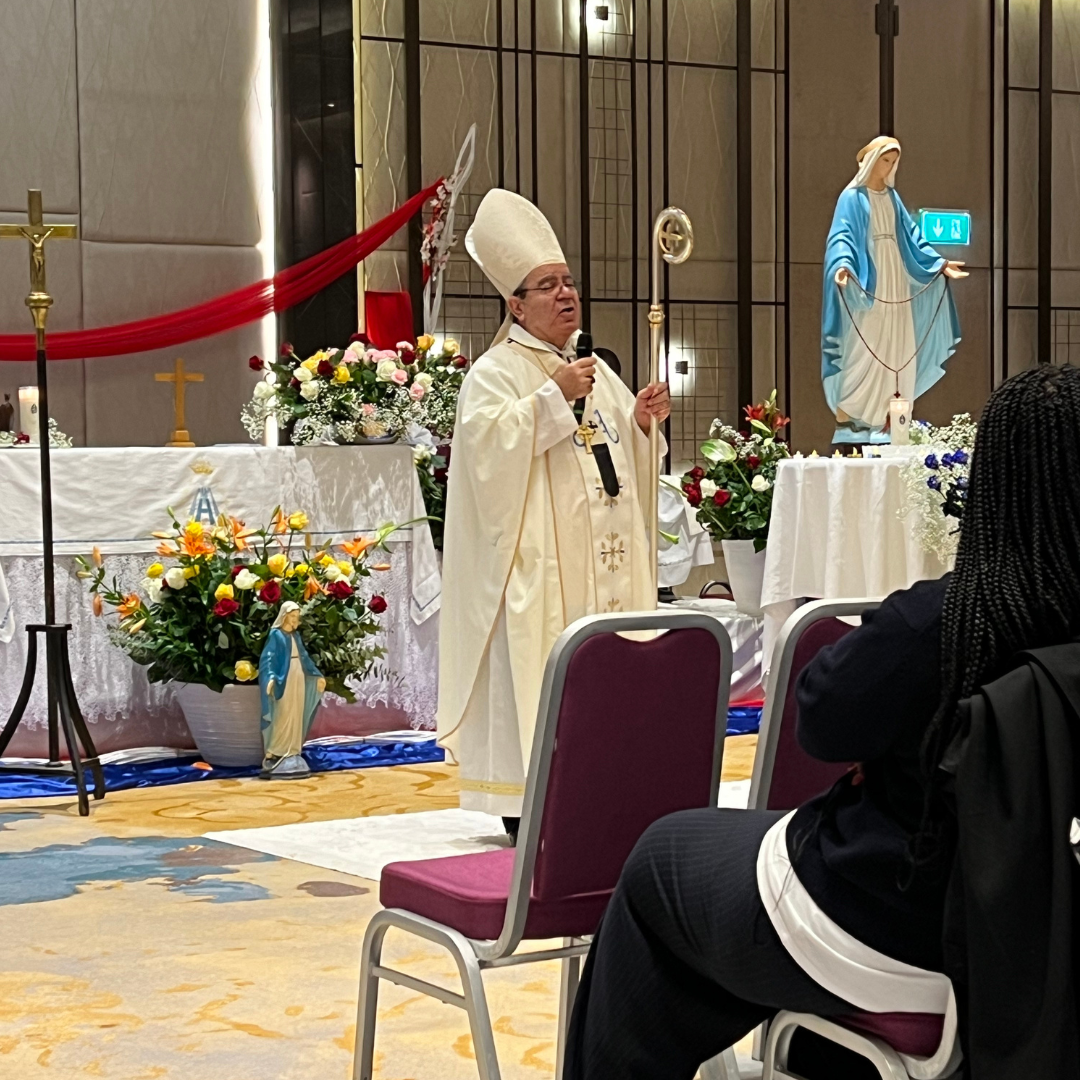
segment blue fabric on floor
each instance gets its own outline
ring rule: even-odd
[[[313,772],[444,761],[444,752],[433,740],[415,744],[315,744],[304,749],[304,757]],[[149,787],[216,779],[250,777],[258,774],[259,766],[239,768],[215,767],[209,770],[193,767],[200,757],[194,754],[189,757],[125,764],[105,764],[103,768],[107,792],[140,787]],[[0,799],[9,799],[69,795],[77,793],[74,778],[69,775],[39,775],[0,770]],[[87,782],[92,787],[92,777]]]
[[[727,725],[727,735],[739,735],[757,733],[761,724],[762,706],[741,706],[737,705],[729,707]]]

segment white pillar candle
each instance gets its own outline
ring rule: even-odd
[[[19,405],[19,430],[28,436],[31,443],[37,445],[40,441],[39,414],[39,395],[37,386],[23,386],[18,389]]]
[[[911,402],[901,398],[892,398],[889,404],[890,430],[890,440],[893,445],[908,445],[909,441],[911,414]]]

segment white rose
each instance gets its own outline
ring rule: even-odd
[[[700,488],[703,498],[710,499],[715,495],[718,489],[718,485],[707,478],[700,481]]]
[[[261,381],[254,386],[253,395],[256,400],[265,401],[274,396],[275,392],[275,387],[265,381]]]
[[[428,464],[431,460],[433,455],[427,447],[423,446],[417,446],[413,448],[414,463],[423,466]]]
[[[310,382],[313,378],[313,374],[309,369],[302,367],[297,367],[293,373],[293,377],[298,381],[303,384]]]
[[[306,400],[311,401],[317,397],[321,391],[321,384],[314,381],[308,381],[303,383],[300,389],[300,396]]]
[[[389,359],[384,359],[379,361],[376,368],[376,375],[378,380],[387,382],[392,380],[394,372],[398,370],[398,365],[396,361]]]
[[[434,381],[432,376],[426,372],[421,372],[415,376],[414,383],[420,385],[426,390],[430,388]]]
[[[165,572],[164,579],[169,588],[173,590],[178,590],[183,588],[187,583],[187,579],[184,575],[182,567],[173,567]]]
[[[325,568],[324,575],[328,581],[333,582],[339,580],[343,575],[336,563],[331,563]]]
[[[142,587],[151,603],[155,603],[159,602],[162,590],[162,579],[158,578],[152,578],[146,577],[142,583]]]
[[[260,578],[244,567],[236,576],[233,580],[233,584],[236,589],[243,590],[251,589],[260,584]]]
[[[758,474],[753,477],[751,484],[752,489],[757,492],[762,493],[769,490],[772,485],[763,475]]]

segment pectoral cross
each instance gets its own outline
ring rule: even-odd
[[[165,445],[177,447],[192,447],[196,445],[191,439],[186,427],[185,414],[185,385],[189,382],[204,382],[204,375],[200,373],[186,373],[184,359],[178,358],[175,362],[174,373],[155,373],[155,380],[159,382],[170,382],[175,384],[174,398],[175,408],[175,429],[172,433],[172,439]]]
[[[78,234],[76,225],[44,224],[43,218],[41,191],[32,188],[28,192],[28,225],[0,224],[0,239],[26,239],[30,245],[30,267],[31,291],[25,302],[30,309],[37,333],[37,348],[43,349],[45,324],[48,310],[53,301],[46,288],[44,243],[48,238],[76,238]]]
[[[592,442],[596,435],[596,425],[593,423],[582,423],[579,427],[576,434],[581,438],[586,450],[586,454],[593,455]]]

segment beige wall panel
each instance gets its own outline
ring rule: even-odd
[[[579,171],[580,151],[578,129],[578,61],[540,55],[537,60],[537,87],[540,106],[537,117],[538,169],[538,205],[547,217],[560,240],[574,274],[580,275],[580,184]],[[547,148],[555,148],[555,152],[546,152]]]
[[[87,362],[87,441],[93,445],[162,445],[172,429],[173,387],[154,382],[154,373],[171,370],[175,358],[182,355],[191,370],[205,373],[205,383],[188,387],[188,427],[196,444],[249,441],[239,419],[239,409],[249,397],[255,378],[246,365],[247,357],[261,352],[261,327],[255,323],[235,331],[173,348]],[[83,243],[84,311],[89,325],[105,325],[137,319],[186,307],[258,280],[261,276],[261,257],[254,249],[213,246],[156,245]]]
[[[420,0],[420,35],[423,40],[493,46],[496,44],[496,0],[468,0],[464,3],[459,0]],[[505,16],[508,20],[512,14],[508,11]]]
[[[361,54],[363,91],[362,98],[363,162],[365,223],[371,224],[386,216],[404,201],[407,193],[403,47],[400,43],[364,41]],[[403,229],[383,247],[406,247],[406,230]]]
[[[822,453],[829,449],[836,422],[828,409],[821,383],[821,351],[820,347],[822,263],[814,264],[792,264],[790,276],[792,308],[791,313],[791,386],[790,393],[793,447],[807,453],[815,449]]]
[[[363,34],[381,37],[404,37],[404,16],[402,0],[360,0],[360,23]],[[365,43],[365,48],[371,43]]]
[[[84,236],[90,240],[255,245],[260,237],[257,182],[253,172],[251,129],[257,122],[259,104],[255,98],[257,28],[252,0],[98,0],[78,4],[79,92]]]
[[[736,60],[736,0],[669,0],[669,16],[670,22],[668,42],[669,58],[674,60],[716,64],[734,64]],[[660,36],[653,36],[655,55],[659,56]],[[765,31],[759,20],[755,20],[759,35]],[[653,4],[654,11],[663,7],[659,4]]]
[[[41,188],[46,209],[57,212],[78,213],[79,193],[77,110],[75,80],[75,25],[73,0],[6,0],[0,4],[0,210],[26,210],[26,188]]]
[[[1053,139],[1052,190],[1053,224],[1051,240],[1052,248],[1051,265],[1056,269],[1080,269],[1080,95],[1055,95],[1053,103]],[[1055,296],[1055,303],[1062,302]]]
[[[942,253],[982,267],[989,266],[990,216],[990,181],[989,10],[985,3],[942,4],[936,0],[903,0],[901,32],[896,44],[896,131],[904,149],[898,172],[897,188],[913,216],[919,207],[964,208],[972,213],[973,244],[968,248],[944,248]]]

